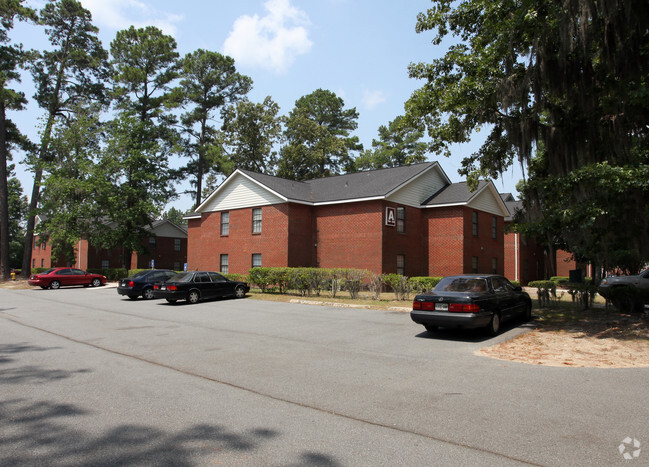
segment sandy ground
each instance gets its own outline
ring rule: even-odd
[[[564,303],[552,309],[534,309],[534,329],[497,345],[481,349],[475,354],[487,357],[536,365],[571,367],[625,368],[640,367],[649,367],[649,313],[621,314],[600,304],[592,310],[579,310]],[[312,301],[316,305],[347,306],[388,309],[406,312],[410,309],[406,301],[378,306],[374,302],[356,303],[341,299],[337,304],[312,300],[298,300],[293,296],[254,294],[256,299],[267,299],[305,303]],[[23,280],[0,282],[0,288],[27,289],[32,288]]]

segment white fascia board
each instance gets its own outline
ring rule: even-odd
[[[183,216],[183,219],[187,220],[196,219],[201,219],[203,214],[199,213],[198,214],[188,215]]]
[[[375,197],[362,198],[343,200],[329,201],[313,203],[310,203],[315,206],[321,206],[328,205],[343,204],[361,202],[368,201],[383,200],[387,198],[384,196],[379,196]]]
[[[242,176],[250,181],[255,184],[263,188],[263,189],[285,201],[288,201],[288,199],[282,195],[278,193],[249,176],[245,174],[238,169],[236,169],[231,175],[208,196],[201,204],[201,205],[196,208],[195,212],[200,213],[204,212],[202,210],[206,204],[207,204],[221,192],[227,185],[231,183],[233,179],[237,176]]]
[[[467,202],[460,202],[458,203],[447,203],[443,204],[429,205],[421,206],[421,208],[426,209],[430,209],[446,207],[465,206],[469,205],[468,204]]]

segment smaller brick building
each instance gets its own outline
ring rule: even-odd
[[[437,162],[357,173],[299,182],[237,169],[188,217],[188,268],[193,269],[210,269],[228,273],[247,273],[251,267],[264,266],[343,268],[366,269],[376,273],[399,273],[409,276],[440,276],[468,272],[504,273],[504,219],[510,214],[492,182],[481,182],[475,191],[470,191],[466,183],[452,183]]]
[[[182,270],[187,261],[187,232],[185,228],[167,220],[156,220],[147,229],[151,235],[142,242],[146,253],[140,254],[132,251],[129,269],[145,269],[153,267],[164,269]],[[123,248],[104,249],[92,246],[86,239],[80,239],[76,248],[76,261],[68,266],[82,269],[105,269],[122,267],[126,253]],[[67,266],[67,259],[51,259],[51,245],[46,242],[41,242],[41,235],[34,235],[32,258],[32,267],[52,267]]]

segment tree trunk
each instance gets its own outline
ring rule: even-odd
[[[9,255],[9,218],[8,195],[8,179],[7,166],[8,152],[7,143],[5,105],[4,101],[0,101],[0,280],[8,279],[10,274]]]

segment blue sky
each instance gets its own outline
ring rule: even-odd
[[[94,24],[100,29],[99,35],[107,50],[117,31],[131,26],[155,25],[175,38],[181,56],[200,48],[221,52],[234,57],[238,71],[251,77],[254,83],[249,99],[260,103],[268,94],[280,105],[282,114],[288,114],[297,99],[319,88],[331,90],[343,99],[347,108],[355,107],[359,113],[358,128],[355,133],[366,148],[370,147],[380,125],[386,125],[403,112],[403,104],[421,83],[408,77],[407,68],[411,62],[428,62],[444,53],[444,48],[432,46],[432,33],[416,34],[415,29],[417,14],[429,8],[430,0],[409,0],[402,2],[383,0],[372,2],[355,0],[213,0],[208,2],[195,0],[81,0],[82,4],[92,12]],[[479,147],[479,141],[454,148],[451,159],[431,154],[428,160],[438,160],[452,181],[462,181],[457,171],[462,159]],[[28,48],[46,48],[44,34],[33,27],[20,26],[13,36]],[[35,121],[42,113],[32,104],[27,112],[12,116],[22,127],[31,126],[34,130],[28,135],[37,138]],[[511,170],[494,183],[499,191],[515,192],[515,185],[521,177],[518,170]],[[19,167],[18,171],[25,193],[31,193],[31,176]],[[191,200],[186,196],[171,204],[182,211],[191,208]],[[25,76],[23,84],[29,98],[34,93],[28,89],[30,77]],[[40,9],[44,1],[28,0],[27,4]]]

